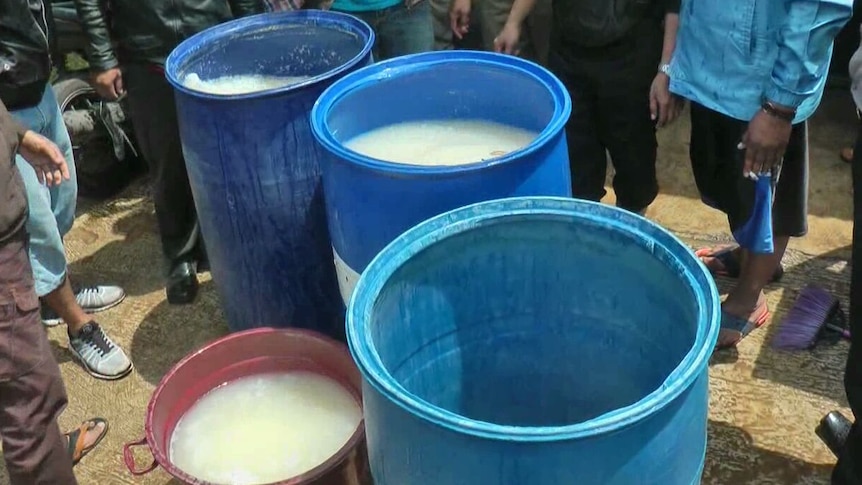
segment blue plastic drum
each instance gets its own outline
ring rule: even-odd
[[[364,377],[363,398],[371,470],[377,485],[575,484],[580,485],[699,485],[706,451],[708,398],[708,362],[719,332],[720,302],[713,279],[687,246],[649,220],[613,207],[570,199],[537,197],[492,201],[461,208],[428,220],[397,238],[372,261],[358,282],[348,308],[347,325],[349,347]]]
[[[515,57],[491,53],[458,50],[436,52],[406,56],[371,65],[343,78],[322,94],[312,113],[312,128],[315,137],[328,153],[322,164],[328,219],[340,288],[346,303],[361,272],[380,250],[403,232],[425,219],[459,207],[481,201],[513,196],[571,196],[571,183],[564,127],[571,111],[571,101],[562,83],[548,71],[533,63]],[[404,122],[431,120],[478,120],[494,122],[538,133],[537,138],[527,146],[498,158],[458,166],[422,166],[401,164],[371,158],[346,147],[345,142],[375,129]]]
[[[336,80],[370,62],[374,35],[369,25],[353,17],[333,12],[304,11],[260,15],[228,22],[195,35],[178,46],[169,56],[166,66],[167,77],[175,89],[182,142],[193,193],[216,285],[231,329],[235,331],[262,326],[298,326],[343,336],[343,308],[333,267],[330,240],[326,223],[319,163],[324,153],[312,136],[309,121],[310,110],[320,94]],[[186,76],[193,73],[205,81],[223,76],[250,75],[308,77],[293,85],[245,94],[213,94],[185,86]]]

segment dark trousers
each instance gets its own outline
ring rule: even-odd
[[[860,126],[852,166],[853,204],[853,223],[850,302],[850,322],[852,339],[845,374],[845,388],[850,407],[857,419],[853,427],[833,473],[832,480],[833,485],[862,485],[862,429],[858,420],[862,415],[862,338],[862,276],[862,126]]]
[[[565,85],[572,99],[573,107],[566,129],[571,170],[573,195],[577,198],[598,201],[605,195],[604,185],[607,168],[607,151],[610,155],[615,171],[613,185],[617,198],[618,206],[636,212],[643,210],[653,202],[658,192],[655,163],[657,148],[655,125],[651,118],[649,104],[649,93],[651,84],[656,75],[661,56],[663,31],[659,20],[650,19],[641,23],[624,39],[606,47],[587,48],[570,45],[560,41],[558,35],[552,34],[549,67]]]
[[[149,167],[153,198],[164,256],[172,264],[201,257],[202,250],[197,216],[182,151],[173,90],[159,67],[153,65],[131,64],[123,69],[124,84],[127,90],[132,122],[140,150]]]
[[[12,485],[77,485],[66,441],[57,424],[57,419],[67,404],[67,397],[58,366],[50,350],[46,333],[40,319],[39,301],[34,289],[33,277],[27,250],[26,236],[23,230],[19,235],[0,245],[0,434],[3,446],[3,454]]]

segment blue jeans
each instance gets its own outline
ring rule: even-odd
[[[67,262],[62,239],[74,224],[77,194],[77,186],[71,141],[64,123],[60,109],[52,87],[47,85],[41,101],[34,107],[12,111],[13,117],[29,129],[44,136],[54,142],[63,154],[67,162],[71,177],[58,186],[50,188],[39,182],[33,168],[20,156],[16,156],[16,163],[23,179],[27,194],[29,207],[29,217],[26,228],[30,236],[29,254],[35,282],[35,290],[39,297],[45,296],[58,288],[66,280]]]
[[[431,51],[434,47],[434,32],[431,8],[429,0],[424,0],[408,9],[403,2],[391,7],[379,10],[363,12],[344,12],[363,20],[371,26],[375,33],[376,39],[373,51],[374,60],[378,61],[400,56]]]

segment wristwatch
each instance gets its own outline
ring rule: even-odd
[[[671,77],[671,67],[669,63],[664,63],[659,66],[658,71],[659,72]]]

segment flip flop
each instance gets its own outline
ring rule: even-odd
[[[68,451],[74,466],[99,444],[106,435],[108,431],[108,421],[102,418],[93,418],[84,422],[76,429],[64,435],[68,438]],[[100,424],[104,424],[104,428],[95,441],[87,447],[85,443],[87,433]]]
[[[759,328],[768,320],[770,313],[766,303],[762,303],[763,311],[752,320],[727,313],[722,308],[721,315],[721,320],[720,325],[722,330],[732,330],[740,333],[740,337],[733,342],[723,345],[716,345],[715,350],[721,350],[735,347],[754,330]]]
[[[713,275],[731,278],[739,278],[741,271],[740,262],[736,251],[739,247],[736,243],[722,246],[703,248],[696,250],[695,254],[707,267]],[[774,283],[780,281],[784,274],[784,270],[783,265],[779,264],[768,283]]]

